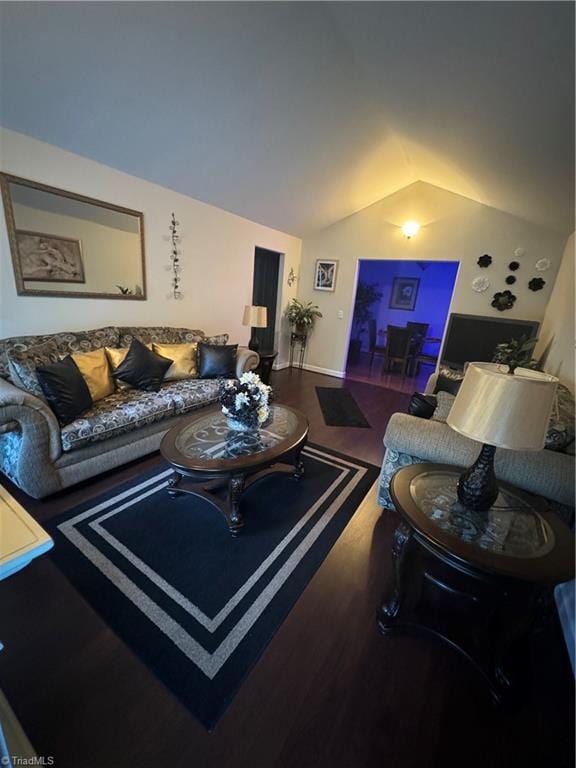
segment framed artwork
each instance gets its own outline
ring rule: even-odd
[[[314,283],[314,290],[329,291],[333,292],[335,288],[338,260],[319,260],[316,261],[316,265]]]
[[[85,283],[85,279],[80,240],[72,238],[16,229],[16,236],[17,250],[22,279],[28,281],[56,282],[61,283]]]
[[[408,310],[409,311],[414,310],[416,303],[420,278],[408,278],[398,277],[393,280],[392,288],[389,305],[389,308],[394,309]]]

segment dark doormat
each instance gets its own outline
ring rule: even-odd
[[[316,390],[326,426],[372,428],[365,417],[350,391],[345,388],[323,387],[316,386]]]

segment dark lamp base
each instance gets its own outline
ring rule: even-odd
[[[248,347],[251,351],[258,352],[260,348],[260,343],[257,337],[252,337],[249,342]]]
[[[460,476],[457,488],[457,493],[460,503],[468,509],[478,511],[486,511],[493,505],[497,498],[499,491],[493,463],[496,447],[484,444],[475,463]]]

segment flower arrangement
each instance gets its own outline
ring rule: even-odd
[[[227,382],[221,387],[220,400],[222,407],[222,413],[226,416],[230,427],[242,431],[256,429],[264,424],[270,416],[269,402],[272,394],[272,389],[263,383],[258,375],[251,372],[243,373],[238,382]]]

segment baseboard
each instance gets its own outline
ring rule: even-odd
[[[323,368],[305,363],[303,366],[304,369],[313,372],[330,376],[340,378],[345,378],[347,372],[336,370]]]
[[[275,371],[283,370],[289,367],[289,362],[285,361],[277,363],[274,363],[273,368],[274,372]]]

